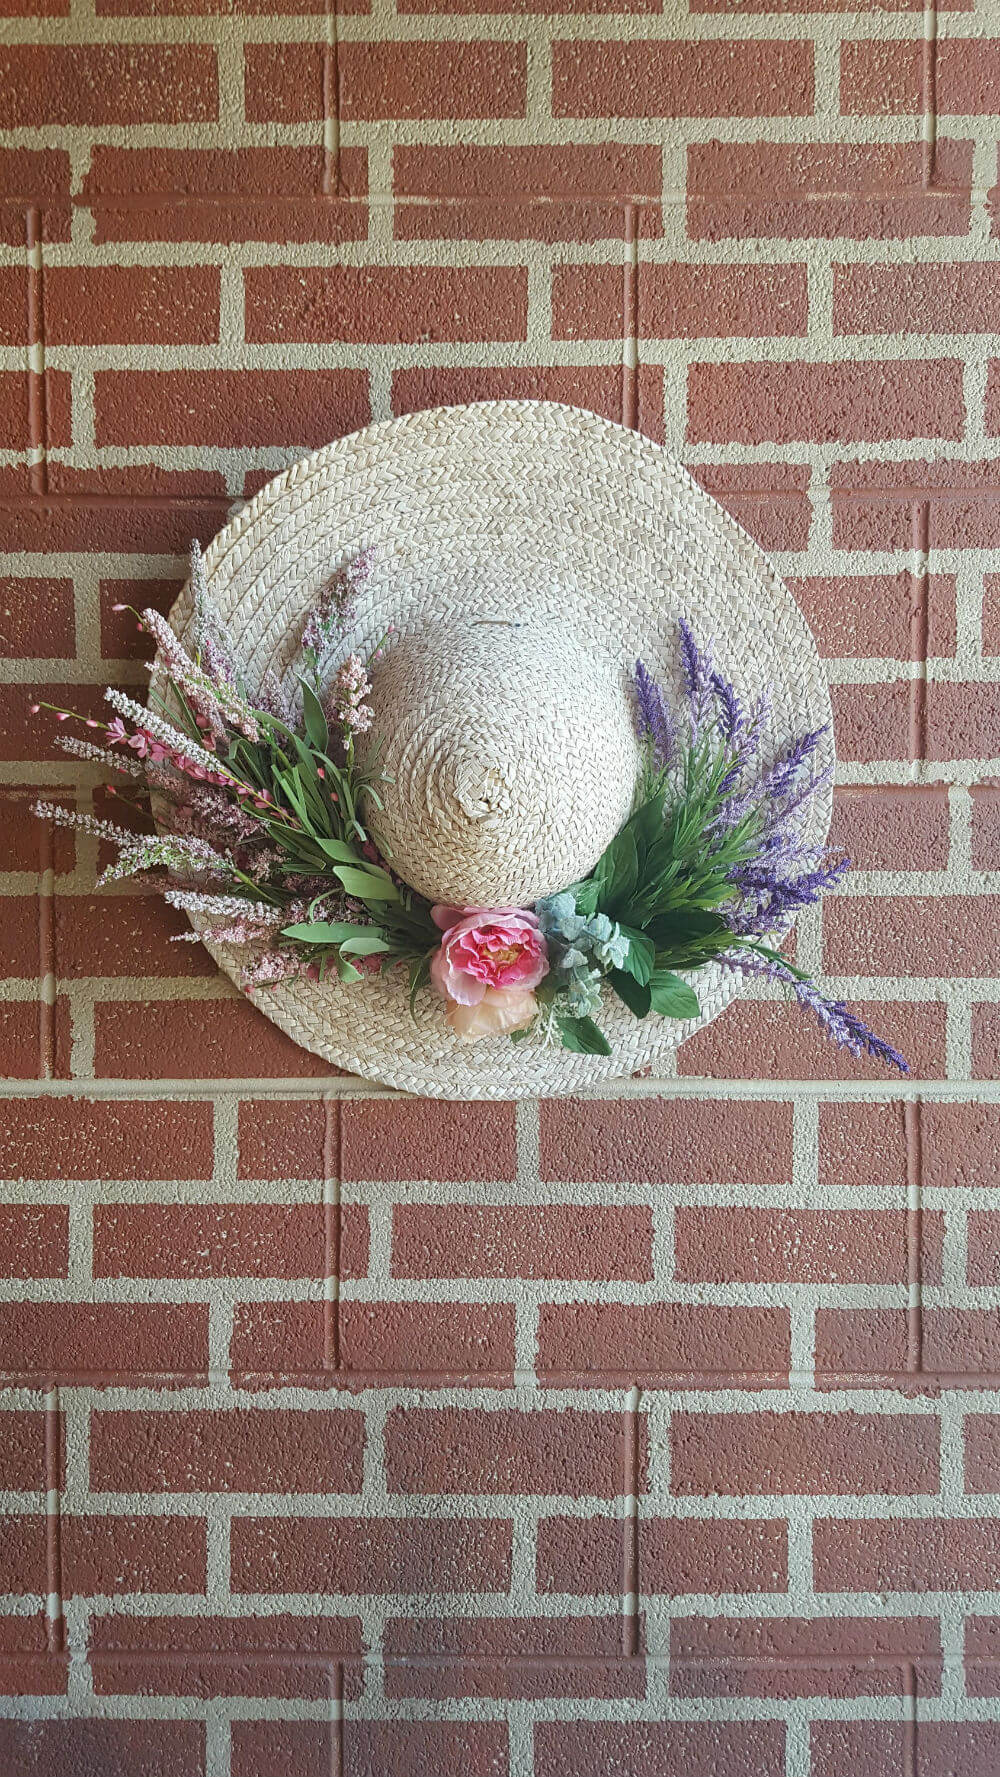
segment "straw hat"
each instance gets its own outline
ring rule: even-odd
[[[334,569],[369,548],[374,566],[358,603],[351,646],[365,654],[393,624],[392,644],[375,678],[372,700],[388,783],[385,812],[370,822],[403,880],[434,901],[471,906],[525,906],[587,874],[629,813],[638,762],[628,678],[638,656],[678,697],[677,622],[686,615],[700,640],[713,639],[718,665],[748,699],[769,684],[772,698],[764,761],[793,736],[831,720],[826,683],[808,626],[763,552],[667,452],[640,435],[588,413],[555,404],[509,401],[432,410],[375,425],[310,455],[271,481],[213,541],[204,560],[218,617],[238,641],[251,688],[271,666],[294,688],[294,663],[305,618]],[[669,1077],[678,1043],[719,1013],[740,987],[735,974],[711,964],[691,977],[703,1009],[698,1020],[635,1019],[609,990],[599,1018],[614,1053],[607,1058],[499,1036],[466,1044],[450,1031],[439,996],[424,990],[410,1013],[405,970],[356,983],[293,981],[255,997],[262,1011],[296,1040],[336,1066],[396,1087],[447,1098],[510,1098],[576,1091],[644,1067]],[[821,843],[829,820],[830,793],[815,797],[808,838]],[[192,613],[187,586],[170,616],[182,636]],[[241,965],[236,955],[209,947],[235,981]],[[832,762],[832,741],[825,736],[820,762]]]

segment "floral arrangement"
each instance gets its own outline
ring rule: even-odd
[[[366,809],[381,807],[378,744],[357,748],[356,739],[372,727],[371,672],[392,638],[387,634],[368,659],[348,651],[325,686],[322,664],[347,645],[356,597],[372,569],[366,553],[333,576],[304,626],[299,653],[300,710],[271,672],[251,695],[235,649],[212,612],[200,549],[193,545],[194,649],[189,654],[159,612],[134,613],[159,648],[161,667],[146,707],[110,687],[111,721],[83,720],[101,739],[62,735],[67,752],[112,768],[129,781],[111,793],[146,810],[151,795],[160,830],[145,834],[42,801],[35,812],[110,841],[118,854],[101,881],[156,871],[167,902],[208,922],[182,938],[241,948],[243,986],[251,994],[300,976],[354,982],[401,966],[409,971],[410,1004],[425,989],[441,995],[450,1027],[465,1040],[505,1032],[517,1043],[535,1030],[577,1052],[608,1055],[611,1048],[597,1020],[609,988],[635,1017],[696,1018],[700,1001],[685,977],[711,963],[784,984],[838,1045],[908,1071],[903,1058],[775,948],[797,909],[815,902],[850,866],[802,837],[809,803],[829,780],[814,761],[823,730],[804,734],[764,768],[758,757],[768,702],[746,709],[684,620],[679,627],[684,703],[676,713],[641,660],[635,667],[634,693],[642,766],[632,813],[588,877],[526,909],[433,906],[402,882],[365,827]]]

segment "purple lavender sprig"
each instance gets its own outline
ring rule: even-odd
[[[814,983],[776,958],[769,958],[742,950],[724,954],[719,959],[725,967],[763,979],[776,981],[791,988],[799,1004],[812,1012],[826,1035],[857,1058],[867,1055],[908,1075],[910,1070],[905,1058],[890,1044],[877,1036],[845,1002],[831,999],[823,994]]]
[[[674,758],[676,747],[674,725],[661,689],[640,658],[636,663],[634,677],[640,736],[651,745],[653,764],[660,769],[666,769]]]
[[[687,618],[681,618],[679,622],[682,673],[687,699],[692,741],[697,742],[709,710],[712,691],[713,666],[711,645],[703,649],[699,647]]]

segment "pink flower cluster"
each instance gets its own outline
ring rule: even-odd
[[[529,911],[511,908],[494,910],[464,909],[437,905],[431,908],[432,919],[445,935],[430,964],[431,983],[448,1003],[446,1016],[454,1032],[466,1040],[523,1029],[532,1023],[538,1009],[533,990],[548,972],[547,948],[537,917]]]
[[[371,707],[363,701],[371,691],[371,684],[365,663],[358,654],[350,654],[342,664],[334,678],[331,696],[332,713],[335,720],[349,732],[363,733],[370,729],[373,717]]]
[[[194,780],[222,786],[230,786],[231,780],[228,776],[214,772],[166,746],[147,730],[141,728],[130,734],[120,716],[116,716],[106,727],[106,740],[109,745],[124,745],[152,764],[168,764]]]

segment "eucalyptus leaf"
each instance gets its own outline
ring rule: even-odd
[[[341,947],[341,956],[363,956],[390,953],[393,947],[379,930],[375,928],[356,927],[352,937],[344,941]]]

